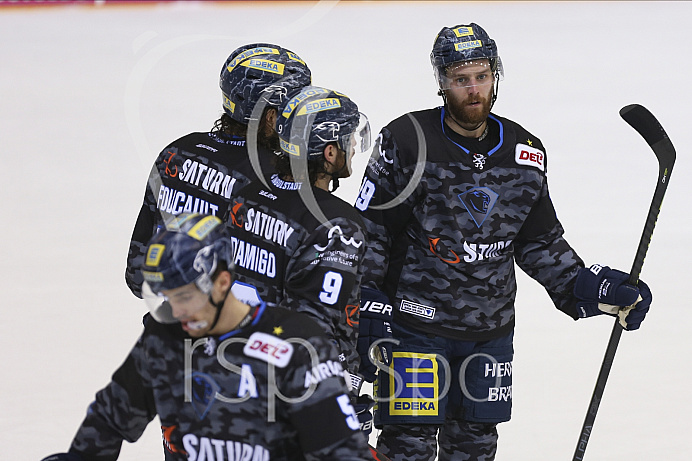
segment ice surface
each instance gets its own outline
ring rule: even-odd
[[[647,145],[617,114],[622,105],[641,103],[658,117],[678,149],[678,160],[641,277],[653,288],[655,302],[641,331],[623,335],[585,460],[687,460],[692,402],[689,391],[692,314],[690,303],[690,212],[692,132],[689,128],[690,93],[689,84],[692,7],[691,2],[322,2],[312,3],[245,2],[132,6],[0,8],[0,184],[3,204],[1,274],[5,331],[0,335],[2,460],[32,460],[67,448],[96,390],[105,385],[136,339],[145,305],[129,293],[123,278],[128,242],[141,202],[150,163],[166,144],[187,132],[207,130],[222,110],[217,75],[227,55],[237,46],[256,41],[276,42],[295,51],[312,67],[314,83],[349,94],[369,117],[374,131],[405,112],[440,105],[427,55],[440,27],[477,21],[497,41],[506,72],[494,112],[514,119],[541,138],[548,150],[551,194],[570,241],[588,263],[599,262],[625,270],[630,268],[656,180],[656,160]],[[520,274],[517,317],[513,420],[500,426],[498,461],[571,459],[613,322],[607,317],[574,322],[555,310],[539,285]],[[136,444],[124,444],[121,460],[162,459],[159,430],[154,422]],[[353,178],[343,182],[338,195],[352,202],[367,158],[358,159]]]

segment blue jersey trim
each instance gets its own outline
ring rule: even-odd
[[[488,115],[488,119],[489,118],[497,122],[500,128],[500,140],[498,144],[486,154],[488,157],[497,151],[503,145],[504,137],[504,127],[501,121],[492,115]],[[447,139],[456,145],[466,153],[470,155],[470,151],[459,144],[450,138],[446,133],[444,124],[445,108],[441,106],[441,116],[440,120],[441,124],[441,128],[443,133]]]
[[[253,317],[253,319],[250,325],[253,326],[257,324],[262,316],[266,309],[266,302],[261,302],[256,311]],[[245,328],[239,328],[232,331],[219,336],[219,340],[223,341],[224,340],[236,335]]]

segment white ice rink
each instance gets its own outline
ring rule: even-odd
[[[617,115],[620,108],[633,102],[645,105],[659,118],[677,149],[678,159],[641,276],[653,288],[654,304],[640,331],[624,333],[584,460],[690,460],[692,317],[690,267],[692,167],[691,95],[692,2],[331,2],[247,2],[129,6],[0,7],[0,182],[3,216],[0,228],[0,292],[4,327],[0,336],[0,460],[37,460],[51,453],[66,450],[95,392],[106,384],[139,335],[145,305],[128,291],[123,278],[128,245],[152,161],[165,144],[188,132],[208,130],[222,111],[217,75],[228,54],[239,45],[260,41],[275,42],[295,51],[312,67],[314,83],[348,93],[369,117],[374,132],[404,112],[440,105],[428,57],[435,35],[442,26],[479,22],[497,42],[506,72],[494,111],[515,120],[542,139],[548,151],[551,193],[568,239],[588,264],[598,262],[629,271],[656,182],[657,163],[648,145]],[[555,309],[541,286],[521,274],[517,307],[512,421],[501,425],[497,461],[567,460],[572,457],[612,325],[609,316],[575,322]],[[122,460],[162,460],[159,426],[152,422],[141,441],[123,446]],[[367,158],[357,159],[355,177],[343,182],[338,195],[353,202]]]

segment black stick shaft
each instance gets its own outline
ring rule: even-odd
[[[631,105],[623,108],[620,112],[621,116],[643,137],[655,153],[659,163],[658,180],[641,237],[633,263],[628,282],[634,285],[638,283],[639,277],[651,239],[675,160],[675,151],[668,137],[662,127],[651,113],[640,105]],[[601,402],[623,329],[616,318],[606,350],[589,406],[581,431],[579,440],[572,459],[574,461],[582,461],[593,427],[599,406]]]

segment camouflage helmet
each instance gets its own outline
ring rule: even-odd
[[[468,61],[487,59],[496,81],[501,80],[504,74],[502,63],[495,42],[480,25],[472,23],[468,25],[460,25],[442,28],[435,40],[430,58],[438,83],[442,89],[448,87],[445,81],[445,72],[451,65]]]
[[[311,71],[302,59],[291,51],[276,45],[264,43],[259,43],[242,46],[235,50],[228,58],[221,69],[220,78],[220,86],[223,97],[223,106],[225,113],[238,122],[247,125],[250,121],[253,108],[261,102],[273,107],[277,107],[284,101],[287,94],[311,83]]]
[[[142,272],[145,282],[145,287],[153,294],[194,283],[204,294],[210,294],[213,283],[212,277],[219,266],[219,262],[223,261],[230,272],[233,272],[231,244],[225,226],[218,217],[198,214],[183,213],[166,223],[166,228],[153,236],[147,246]]]
[[[366,116],[359,112],[357,105],[345,95],[326,88],[310,86],[290,94],[285,103],[280,106],[276,126],[282,153],[298,157],[319,158],[323,153],[326,145],[333,142],[341,149],[350,153],[351,146],[358,152],[363,152],[370,147],[370,127]]]

